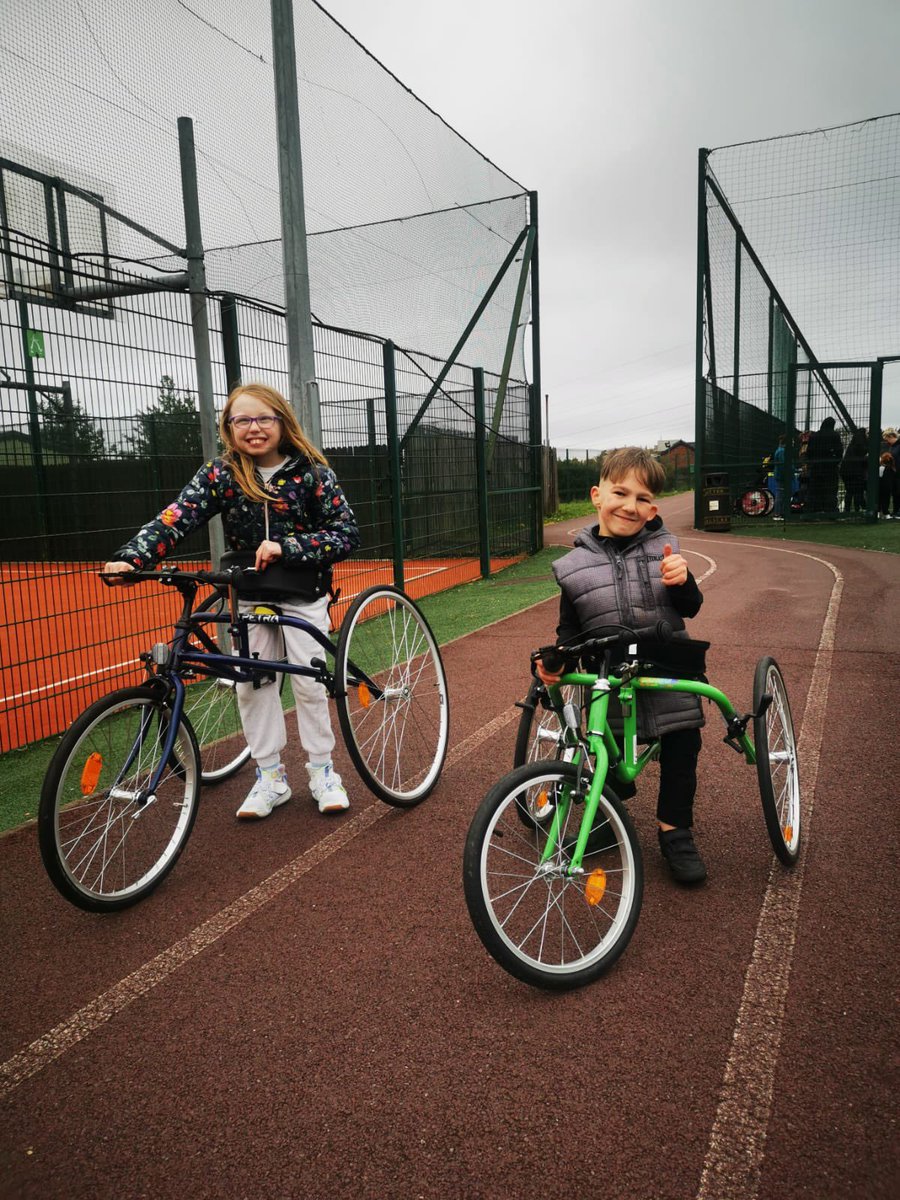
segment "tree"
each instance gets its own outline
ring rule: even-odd
[[[159,391],[155,404],[137,415],[137,431],[126,439],[134,455],[142,457],[187,456],[199,460],[202,456],[200,417],[193,396],[189,391],[176,389],[171,375],[163,375],[160,380]]]
[[[43,394],[39,403],[39,409],[41,421],[40,437],[42,454],[64,460],[79,458],[98,459],[105,455],[105,446],[103,432],[83,410],[78,402],[74,402],[67,384],[62,390]]]

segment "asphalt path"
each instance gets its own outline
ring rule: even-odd
[[[249,784],[248,773],[205,793],[190,844],[170,877],[146,902],[113,917],[85,914],[62,901],[42,873],[33,826],[0,838],[2,973],[0,1195],[11,1198],[328,1197],[456,1198],[603,1196],[663,1200],[894,1197],[897,1193],[896,882],[897,605],[900,563],[896,556],[706,534],[690,529],[691,499],[680,496],[662,505],[706,597],[691,633],[712,642],[707,671],[740,708],[749,708],[757,658],[772,653],[785,673],[799,737],[806,823],[800,862],[792,872],[776,863],[766,836],[754,771],[722,743],[722,719],[710,711],[702,757],[695,830],[711,876],[701,889],[681,890],[668,878],[654,842],[655,767],[649,768],[630,807],[645,851],[646,897],[635,937],[611,973],[590,987],[562,995],[539,992],[510,978],[484,952],[469,923],[461,888],[461,853],[471,815],[488,788],[509,767],[530,649],[552,636],[557,602],[551,600],[451,644],[443,650],[451,691],[451,751],[438,789],[416,810],[397,812],[370,798],[342,751],[336,756],[355,802],[347,815],[323,818],[301,790],[302,763],[294,745],[286,760],[297,794],[264,823],[237,823],[233,815]],[[547,536],[570,543],[576,527],[556,526]]]

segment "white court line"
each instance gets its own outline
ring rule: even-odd
[[[802,849],[796,866],[790,870],[773,861],[761,910],[714,1121],[696,1200],[754,1200],[758,1192],[773,1098],[774,1078],[778,1059],[807,855]],[[807,846],[815,796],[825,722],[837,622],[844,582],[842,574],[833,563],[811,554],[774,547],[754,547],[807,558],[826,566],[835,577],[816,655],[798,745],[798,758],[803,767],[801,832]]]
[[[140,997],[146,994],[170,975],[271,901],[284,890],[393,810],[385,803],[375,802],[341,825],[337,829],[131,974],[0,1065],[0,1098],[7,1095],[28,1078],[34,1076]],[[519,716],[519,709],[514,706],[483,726],[449,752],[444,765],[445,770],[468,758],[480,745]]]
[[[9,696],[2,696],[2,703],[8,703],[44,692],[54,691],[67,685],[75,683],[127,667],[136,667],[140,665],[138,659],[133,659],[100,668],[62,680],[56,680],[52,683]]]

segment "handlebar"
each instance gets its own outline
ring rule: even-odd
[[[602,637],[589,637],[568,645],[553,645],[541,647],[531,654],[532,668],[539,658],[549,674],[564,672],[567,661],[586,652],[604,649],[623,642],[651,641],[661,645],[673,640],[674,633],[671,623],[663,618],[650,626],[641,628],[633,628],[622,625],[604,626],[604,628],[615,628],[616,632]]]
[[[113,572],[98,572],[99,577],[105,586],[113,586],[113,580],[120,580],[127,583],[144,581],[152,579],[162,584],[182,588],[205,584],[221,587],[233,587],[245,576],[254,576],[260,574],[255,568],[234,566],[224,571],[213,571],[205,570],[187,571],[177,567],[167,567],[161,570],[149,569],[136,569],[131,571]]]

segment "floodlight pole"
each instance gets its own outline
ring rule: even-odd
[[[314,359],[302,165],[293,8],[292,0],[271,0],[271,14],[281,215],[290,400],[304,431],[317,448],[322,449],[321,415]]]

